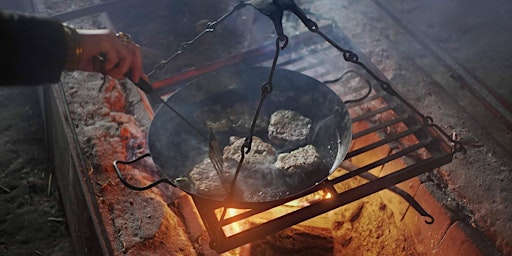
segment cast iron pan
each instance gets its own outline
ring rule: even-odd
[[[156,166],[170,183],[190,194],[212,200],[225,201],[229,189],[224,189],[216,172],[212,165],[211,170],[203,172],[200,181],[192,179],[190,172],[197,165],[208,158],[208,141],[203,137],[207,134],[211,125],[222,148],[228,145],[230,137],[235,136],[243,138],[248,137],[250,122],[254,116],[260,97],[262,84],[268,79],[270,68],[262,67],[244,67],[211,73],[192,81],[169,97],[166,102],[174,108],[191,123],[203,132],[202,136],[188,125],[165,106],[161,106],[156,112],[150,127],[148,142],[151,155]],[[242,169],[236,181],[236,189],[230,194],[229,201],[235,203],[257,203],[281,200],[298,194],[312,188],[328,177],[338,166],[345,156],[351,141],[351,122],[344,104],[337,95],[321,82],[300,73],[283,69],[277,69],[273,79],[273,90],[266,99],[261,111],[259,124],[254,135],[275,147],[277,153],[292,151],[297,146],[275,145],[269,141],[267,128],[265,124],[276,110],[292,110],[312,120],[311,132],[304,144],[313,145],[321,157],[322,164],[313,171],[305,173],[285,174],[274,168],[272,164],[261,163],[267,167],[249,171]],[[221,120],[238,119],[232,122],[226,126]],[[246,120],[247,124],[240,124],[242,119]],[[228,173],[234,173],[234,170],[224,170]],[[212,125],[212,120],[221,125]]]

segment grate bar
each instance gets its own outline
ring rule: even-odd
[[[354,123],[359,121],[368,119],[373,116],[380,114],[389,110],[393,110],[396,105],[396,103],[392,103],[376,110],[371,111],[361,115],[352,118],[352,122]]]
[[[377,125],[370,127],[370,128],[360,132],[354,133],[352,137],[354,138],[352,139],[356,139],[358,138],[372,133],[382,129],[386,127],[388,127],[404,121],[412,117],[410,116],[412,115],[407,114],[391,120],[384,122],[380,123]]]
[[[320,201],[290,213],[269,221],[226,238],[225,243],[219,244],[215,244],[215,250],[224,252],[242,245],[253,241],[257,238],[263,237],[317,216],[375,193],[386,188],[417,176],[434,168],[441,163],[445,164],[451,161],[453,155],[449,154],[443,156],[426,160],[417,165],[406,167],[400,170],[341,193],[334,196],[333,198]],[[321,189],[328,188],[333,183],[329,182],[328,184],[320,184]]]
[[[349,152],[346,157],[348,159],[366,152],[394,141],[395,141],[401,138],[405,137],[418,131],[423,127],[420,126],[414,126],[416,127],[412,127],[405,131],[397,134],[392,135],[383,139],[379,141]]]
[[[285,200],[260,204],[234,205],[193,196],[196,207],[211,238],[211,248],[220,253],[224,252],[314,217],[362,198],[434,169],[451,161],[454,153],[437,148],[447,146],[444,141],[440,140],[437,132],[430,130],[427,124],[421,122],[411,105],[403,102],[402,98],[391,95],[377,87],[371,95],[363,101],[349,105],[349,111],[375,100],[383,100],[384,104],[377,109],[352,118],[353,123],[368,120],[375,116],[390,110],[394,112],[393,119],[380,122],[360,132],[353,134],[354,139],[373,133],[401,122],[408,128],[404,131],[396,134],[380,134],[382,138],[378,141],[349,152],[345,160],[385,145],[393,146],[402,138],[413,134],[419,142],[413,145],[401,149],[374,162],[342,175],[331,180],[327,180],[310,190],[294,196]],[[337,68],[333,61],[340,56],[338,51],[334,54],[309,33],[302,33],[297,36],[301,45],[307,45],[303,49],[289,48],[280,60],[279,66],[304,73],[328,76],[334,76]],[[324,189],[332,191],[333,197],[296,210],[259,225],[227,237],[222,228],[227,225],[246,219],[295,199],[300,198]],[[266,45],[216,62],[211,63],[158,82],[158,87],[169,86],[218,69],[240,64],[249,65],[264,65],[272,58],[273,47]],[[334,185],[353,177],[369,175],[368,171],[423,148],[429,151],[431,157],[417,161],[405,167],[380,178],[373,178],[368,182],[342,192],[335,191]],[[214,211],[223,207],[246,209],[248,210],[220,221]],[[362,92],[366,87],[356,85],[351,87],[338,87],[345,98]],[[336,33],[336,41],[344,42],[351,41],[337,29]],[[317,59],[308,57],[315,53],[321,55]],[[334,31],[332,27],[322,29],[330,32]],[[343,82],[338,82],[335,86],[343,86]],[[431,148],[437,152],[431,153]]]
[[[338,183],[361,174],[379,166],[383,165],[388,162],[392,161],[399,158],[400,157],[407,155],[417,150],[426,146],[433,141],[430,139],[427,140],[422,142],[406,148],[372,163],[362,167],[356,170],[343,175],[332,180],[337,183]]]

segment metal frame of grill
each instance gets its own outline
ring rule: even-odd
[[[219,221],[217,210],[227,206],[219,202],[193,196],[196,207],[210,235],[212,248],[220,253],[230,250],[350,203],[385,189],[393,191],[413,206],[423,216],[430,217],[409,194],[395,186],[400,183],[451,162],[454,154],[465,150],[462,144],[455,141],[429,118],[424,116],[402,97],[390,94],[377,86],[370,97],[361,102],[347,105],[348,109],[358,108],[374,100],[382,100],[383,104],[380,108],[361,114],[351,116],[353,123],[367,121],[376,116],[387,111],[393,111],[393,118],[358,131],[353,134],[354,141],[374,132],[384,136],[380,140],[348,152],[346,160],[362,155],[382,145],[400,145],[400,139],[412,135],[418,142],[396,151],[371,163],[339,176],[331,177],[311,190],[284,201],[262,204],[254,204],[249,208],[244,206],[230,205],[230,207],[247,209],[242,213]],[[278,66],[305,73],[319,79],[331,79],[333,74],[342,74],[333,64],[344,62],[339,54],[327,44],[310,33],[302,33],[289,39],[291,43],[280,58]],[[236,64],[256,65],[271,61],[274,48],[272,43],[199,67],[173,75],[163,80],[157,81],[151,85],[163,96],[179,88],[184,82],[197,76]],[[315,193],[319,191],[327,191],[333,194],[332,198],[321,200],[280,217],[230,236],[225,235],[223,227],[273,208],[281,206],[287,202]],[[412,154],[419,149],[426,149],[429,153],[427,158],[418,159],[404,168],[398,169],[382,177],[375,176],[369,172],[373,168],[384,165],[390,161]],[[54,15],[54,19],[65,21],[116,8],[122,4],[135,3],[139,0],[117,1],[97,4],[81,9]],[[353,50],[354,46],[341,30],[331,26],[321,28],[337,42]],[[356,176],[365,178],[368,182],[344,191],[336,191],[336,185]],[[400,123],[408,128],[396,134],[388,135],[380,131]],[[361,52],[357,52],[364,63],[381,77],[385,77]],[[365,88],[351,88],[346,94],[355,94]],[[94,210],[93,219],[100,220],[96,206],[91,206]],[[315,54],[324,54],[312,61],[309,57]],[[111,252],[108,244],[102,244],[101,247]],[[294,49],[293,45],[303,45],[304,49]],[[362,77],[359,70],[353,72]],[[107,237],[102,233],[101,237]]]
[[[391,145],[395,148],[401,144],[400,140],[411,135],[416,139],[414,144],[403,147],[371,163],[341,175],[332,177],[310,190],[285,200],[262,204],[240,205],[227,205],[221,202],[208,200],[200,197],[192,196],[197,209],[210,236],[212,249],[220,253],[225,252],[320,215],[385,189],[389,190],[399,195],[423,216],[429,218],[426,222],[433,221],[432,217],[408,194],[395,185],[451,162],[454,154],[464,151],[463,145],[453,140],[438,126],[433,123],[431,118],[424,116],[409,103],[398,95],[393,95],[378,86],[374,86],[372,95],[363,101],[346,105],[349,110],[358,108],[373,101],[384,103],[378,108],[365,113],[351,114],[352,122],[368,122],[369,128],[355,131],[353,135],[354,142],[369,134],[378,133],[381,139],[360,148],[350,150],[345,159],[349,160],[355,157],[363,155],[370,151],[383,145]],[[352,70],[343,60],[339,52],[313,34],[305,32],[290,38],[291,45],[281,52],[278,66],[307,74],[319,80],[327,80],[348,70],[360,78],[366,79],[368,75],[359,69]],[[273,42],[187,71],[176,74],[152,84],[153,88],[163,96],[175,91],[187,81],[200,75],[233,65],[261,65],[271,61],[274,53]],[[293,200],[320,192],[330,192],[331,198],[317,201],[287,214],[229,236],[224,232],[223,227],[280,206]],[[417,158],[404,168],[395,170],[384,176],[380,177],[373,175],[369,171],[396,159],[413,154],[420,149],[425,149],[429,155],[423,159]],[[53,16],[56,20],[68,20],[117,7],[122,1],[112,1],[112,3],[99,4],[78,10]],[[353,50],[356,48],[342,31],[329,24],[320,28],[335,41]],[[345,191],[338,191],[335,186],[356,176],[369,181]],[[218,209],[229,207],[244,209],[243,212],[234,216],[219,220]],[[362,53],[356,51],[365,64],[380,77],[385,77]],[[393,113],[392,118],[378,123],[368,121],[376,116],[389,111]],[[387,134],[382,131],[397,124],[403,124],[407,129],[394,134]],[[363,87],[355,87],[343,92],[344,95],[355,95],[367,89]],[[309,58],[316,55],[321,57]]]
[[[353,137],[354,142],[369,134],[376,133],[380,139],[362,147],[350,150],[345,159],[349,161],[355,157],[362,156],[370,151],[387,144],[394,150],[384,157],[375,160],[371,163],[337,176],[332,176],[311,190],[282,201],[261,204],[241,205],[229,205],[225,203],[192,196],[193,200],[211,238],[211,248],[220,253],[230,250],[327,212],[385,189],[390,190],[400,196],[431,223],[433,219],[409,194],[395,185],[451,162],[455,153],[464,151],[463,145],[454,140],[428,117],[423,115],[401,96],[384,88],[373,86],[373,92],[363,101],[346,104],[353,123],[366,122],[367,128],[360,130],[354,130]],[[296,48],[290,46],[281,54],[278,66],[307,74],[319,80],[332,79],[333,75],[339,75],[341,70],[352,73],[352,77],[369,81],[366,74],[357,69],[348,68],[338,52],[312,33],[303,32],[289,39]],[[153,83],[153,87],[162,95],[168,94],[180,87],[183,83],[200,75],[233,65],[264,65],[271,61],[274,53],[273,43],[244,52],[186,71]],[[222,227],[251,217],[299,198],[314,194],[320,191],[331,193],[331,198],[318,201],[277,218],[228,236]],[[384,176],[380,177],[368,172],[391,161],[412,155],[414,160],[408,162],[406,167],[389,172]],[[341,31],[332,25],[321,27],[337,42],[353,49],[353,44]],[[336,185],[356,176],[369,181],[345,191],[337,191]],[[224,207],[244,209],[242,213],[220,220],[218,210]],[[344,87],[342,96],[361,94],[368,89],[364,86]],[[359,109],[374,101],[380,102],[376,106],[364,113],[356,113],[362,111],[350,111]],[[379,76],[384,77],[362,54],[358,53],[365,64]],[[398,125],[403,128],[393,134],[385,131]],[[387,113],[387,118],[379,122],[372,121],[378,116]],[[415,154],[420,150],[428,152],[419,157]],[[404,144],[406,137],[409,142]]]

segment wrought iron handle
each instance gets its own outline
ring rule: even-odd
[[[120,180],[123,184],[124,185],[130,189],[138,191],[142,191],[147,190],[161,183],[167,183],[172,186],[177,187],[171,181],[165,178],[164,179],[160,179],[148,185],[143,187],[139,187],[131,184],[124,178],[118,166],[120,164],[126,165],[131,164],[140,160],[146,157],[151,156],[150,153],[146,153],[134,159],[129,161],[125,161],[117,160],[113,162],[114,167],[117,175]]]
[[[132,71],[130,70],[128,70],[124,75],[135,85],[144,92],[144,93],[149,94],[153,91],[153,89],[149,82],[142,78],[140,78],[138,82],[134,82],[131,78],[132,76]]]

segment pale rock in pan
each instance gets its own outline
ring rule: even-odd
[[[303,116],[295,111],[289,110],[278,110],[271,115],[270,122],[268,128],[268,136],[271,142],[278,145],[282,145],[288,147],[295,147],[300,146],[306,143],[311,130],[312,121],[308,118]]]
[[[288,153],[282,153],[278,155],[275,167],[279,170],[288,175],[292,175],[302,173],[302,174],[310,172],[321,166],[322,160],[315,147],[311,145],[306,145]]]
[[[224,172],[221,178],[215,170],[209,158],[206,158],[194,167],[189,174],[193,187],[193,191],[199,195],[222,199],[226,196],[230,183],[234,176],[238,164],[240,160],[242,147],[245,142],[245,138],[233,136],[229,138],[230,144],[223,149]],[[241,170],[241,174],[238,180],[245,186],[244,190],[248,190],[254,187],[261,187],[261,184],[253,184],[250,182],[260,182],[265,174],[277,159],[277,155],[275,150],[270,144],[266,143],[257,137],[253,137],[250,153],[245,156]]]
[[[193,185],[193,191],[199,195],[216,198],[224,196],[227,192],[225,190],[221,179],[215,170],[212,163],[209,158],[205,158],[203,161],[198,164],[191,170],[189,174],[191,181]]]
[[[271,144],[266,143],[258,137],[254,136],[253,135],[252,140],[251,149],[249,154],[245,155],[242,168],[243,172],[249,171],[253,172],[257,170],[262,170],[266,169],[273,164],[276,160],[277,155],[275,150]],[[225,169],[232,174],[236,171],[236,167],[240,161],[241,153],[241,148],[245,142],[245,138],[231,137],[230,140],[230,145],[226,146],[223,151],[223,156],[225,165]]]
[[[277,158],[277,153],[272,145],[263,141],[259,137],[253,136],[252,138],[251,149],[249,153],[245,155],[239,174],[234,184],[232,196],[241,200],[263,200],[264,197],[274,193],[269,188],[269,184],[276,183],[274,164]],[[232,137],[230,140],[231,144],[225,147],[223,152],[225,172],[229,174],[229,180],[232,181],[242,154],[241,149],[245,142],[245,138],[240,138]]]
[[[209,106],[201,109],[195,114],[195,118],[199,120],[204,121],[207,126],[212,128],[215,131],[227,131],[231,129],[244,132],[250,129],[252,122],[254,109],[249,105],[241,103],[237,103],[230,107],[224,107],[220,105]],[[259,116],[256,123],[255,128],[256,131],[266,128],[269,122],[268,117],[263,116]]]

